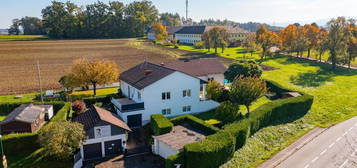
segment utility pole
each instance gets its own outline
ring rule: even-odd
[[[186,0],[186,23],[188,20],[188,7],[189,3],[188,0]]]
[[[38,78],[40,90],[40,95],[42,104],[44,104],[43,96],[42,91],[43,93],[42,87],[41,74],[39,61],[37,59],[37,64]]]

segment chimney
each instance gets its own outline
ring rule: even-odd
[[[145,70],[144,73],[146,75],[148,75],[152,73],[152,70]]]

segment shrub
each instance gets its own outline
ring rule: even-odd
[[[222,97],[224,89],[218,82],[213,80],[214,81],[209,81],[207,85],[206,86],[207,96],[210,100],[211,99],[215,101],[218,101],[222,99]]]
[[[204,121],[194,116],[187,114],[189,115],[185,115],[181,116],[171,119],[171,121],[174,125],[178,125],[183,123],[187,123],[196,128],[203,131],[208,134],[213,134],[219,131],[219,129],[209,124],[208,124]]]
[[[86,106],[84,102],[82,101],[77,100],[77,102],[76,100],[73,104],[72,102],[72,107],[71,105],[73,111],[78,115],[84,112],[85,112],[86,108]]]
[[[226,79],[230,81],[233,81],[237,76],[252,77],[260,77],[262,74],[262,68],[254,61],[237,61],[231,64],[230,64],[228,69],[224,74]]]
[[[236,105],[230,102],[231,101],[228,101],[221,103],[219,107],[215,110],[215,118],[221,121],[225,124],[233,122],[237,120],[239,120],[243,118],[243,116],[241,112],[240,113],[239,105]]]
[[[164,116],[160,114],[154,114],[152,115],[151,116],[151,128],[155,136],[156,135],[160,135],[171,132],[172,128],[173,128],[173,124],[171,123],[169,119],[168,119]]]
[[[235,138],[228,132],[224,132],[222,131],[207,137],[203,140],[199,142],[191,144],[185,145],[184,148],[185,157],[186,161],[185,165],[189,168],[215,168],[226,162],[233,154],[235,150]]]
[[[184,168],[185,167],[184,162],[184,153],[182,152],[177,153],[179,154],[175,154],[168,157],[165,163],[165,167],[168,168],[176,168],[175,164],[181,164],[181,168]]]
[[[195,42],[193,46],[194,46],[195,49],[204,49],[205,45],[203,41],[198,41],[200,42]]]

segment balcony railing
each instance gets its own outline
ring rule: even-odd
[[[112,102],[113,103],[115,108],[119,110],[119,111],[123,113],[128,112],[143,110],[144,110],[144,102],[140,103],[136,103],[136,102],[130,99],[126,98],[121,98],[123,99],[113,99]]]

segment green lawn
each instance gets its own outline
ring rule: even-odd
[[[272,66],[278,68],[277,70],[263,72],[263,78],[274,81],[285,87],[296,90],[308,93],[314,96],[314,102],[311,111],[306,115],[297,121],[280,124],[262,129],[252,137],[248,139],[247,144],[236,152],[234,157],[222,167],[255,167],[269,158],[279,151],[287,146],[303,135],[314,127],[318,126],[322,126],[326,127],[345,120],[357,115],[357,71],[354,71],[342,68],[339,68],[333,73],[330,65],[321,64],[285,56],[278,56],[273,58],[269,58],[263,61],[262,64]],[[226,54],[220,56],[236,59],[241,59],[244,55],[241,48],[231,48],[226,50]],[[180,46],[180,49],[191,51],[202,51],[206,53],[206,50],[197,50],[190,46]],[[255,53],[252,58],[259,59],[259,55]]]
[[[310,57],[313,58],[319,59],[319,55],[317,51],[313,50],[311,50]],[[325,52],[322,56],[322,60],[326,60],[324,61],[328,60],[329,56],[329,52]],[[356,59],[352,61],[351,64],[357,66],[357,59]],[[303,55],[303,56],[307,57],[308,56],[308,52],[304,52]]]
[[[95,96],[102,96],[118,93],[118,89],[120,88],[116,87],[114,88],[109,88],[101,89],[97,89],[97,95]],[[71,95],[76,96],[78,96],[89,97],[93,95],[93,90],[89,90],[87,91],[76,91],[71,94]]]
[[[46,36],[38,35],[0,35],[0,41],[24,41],[41,40],[47,40],[50,39]]]
[[[13,103],[20,102],[30,102],[34,99],[36,94],[39,94],[37,93],[30,93],[26,94],[12,95],[0,96],[0,102],[9,102]],[[18,96],[22,96],[18,98],[15,97]]]

